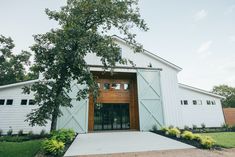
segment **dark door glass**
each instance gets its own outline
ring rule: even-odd
[[[129,104],[95,104],[94,113],[94,130],[115,130],[128,129],[130,128],[129,111]]]

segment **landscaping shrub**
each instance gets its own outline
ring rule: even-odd
[[[169,135],[179,137],[181,133],[179,129],[175,128],[172,128],[168,130],[169,134]]]
[[[152,128],[153,132],[156,132],[158,130],[157,125],[154,125]]]
[[[235,131],[235,125],[234,125],[230,127],[231,131]]]
[[[22,129],[18,131],[18,136],[22,136],[23,134],[23,130]]]
[[[203,122],[201,125],[202,130],[203,129],[207,128],[206,127],[206,126]]]
[[[195,139],[194,138],[194,134],[192,132],[188,131],[184,131],[181,135],[184,139],[191,140]]]
[[[0,136],[2,136],[3,132],[4,131],[0,129]]]
[[[29,131],[28,134],[28,136],[33,136],[33,131]]]
[[[55,139],[62,142],[67,143],[65,144],[72,142],[72,141],[75,137],[75,132],[71,129],[59,129],[61,130],[54,131],[52,134],[52,139]]]
[[[167,127],[163,127],[162,126],[161,131],[165,132],[169,131],[169,128]]]
[[[192,125],[194,131],[195,130],[197,129],[197,125]]]
[[[171,125],[167,128],[171,129],[174,128],[174,127],[175,126]]]
[[[203,148],[210,149],[215,145],[215,142],[211,137],[207,136],[202,136],[200,140],[200,143]]]
[[[45,130],[43,130],[45,129],[41,130],[40,135],[42,137],[46,136],[47,134]]]
[[[12,135],[13,131],[14,130],[10,129],[7,131],[7,135],[10,136]]]
[[[200,141],[202,137],[200,134],[194,134],[194,138],[193,139],[197,141]]]
[[[65,144],[62,142],[55,139],[48,139],[44,141],[42,147],[45,153],[48,154],[55,156],[61,155],[64,151]]]
[[[184,128],[184,130],[190,130],[189,126],[185,125]]]

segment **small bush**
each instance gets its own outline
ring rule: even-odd
[[[171,129],[174,128],[174,127],[175,126],[171,125],[167,128]]]
[[[23,130],[22,129],[18,131],[18,136],[22,136],[23,134]]]
[[[0,136],[2,136],[3,132],[3,131],[4,130],[0,129]]]
[[[165,132],[169,131],[169,128],[167,127],[163,127],[162,126],[161,131]]]
[[[172,128],[168,130],[169,134],[169,135],[179,137],[181,132],[180,131],[180,130],[176,128]]]
[[[184,128],[184,130],[190,130],[189,126],[185,125]]]
[[[184,139],[191,140],[195,139],[194,138],[194,134],[192,132],[188,131],[184,131],[181,135]]]
[[[192,125],[194,131],[195,130],[197,129],[197,125]]]
[[[12,135],[13,131],[14,130],[10,129],[7,131],[7,135],[10,136]]]
[[[194,134],[194,138],[193,139],[197,141],[200,141],[202,137],[200,134]]]
[[[206,127],[205,123],[202,123],[201,126],[202,129],[205,129]]]
[[[152,128],[153,131],[156,132],[158,130],[157,125],[154,125]]]
[[[41,136],[43,137],[47,134],[45,130],[43,130],[45,129],[41,130],[40,135]]]
[[[55,139],[62,142],[67,143],[65,144],[72,142],[72,141],[75,137],[75,132],[73,130],[69,129],[59,129],[61,130],[54,131],[52,134],[52,139]]]
[[[33,136],[33,131],[29,131],[28,134],[28,136]]]
[[[235,125],[234,125],[230,127],[231,131],[235,131]]]
[[[229,127],[229,125],[225,123],[224,123],[220,126],[223,128],[228,129]]]
[[[207,136],[203,136],[202,138],[201,136],[200,143],[203,148],[210,149],[215,145],[215,142],[211,137]]]
[[[42,148],[45,153],[48,154],[56,156],[61,155],[64,151],[64,143],[60,141],[53,139],[48,139],[44,141],[42,145]]]

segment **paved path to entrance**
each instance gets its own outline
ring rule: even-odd
[[[123,153],[134,152],[155,151],[162,150],[183,149],[194,148],[194,147],[162,136],[149,132],[143,132],[132,131],[128,132],[107,132],[97,133],[79,134],[74,141],[65,154],[65,157],[73,156],[86,155],[104,154]]]

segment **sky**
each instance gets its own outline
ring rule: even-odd
[[[139,5],[141,16],[146,22],[150,30],[146,32],[137,31],[137,41],[143,44],[144,48],[169,61],[179,66],[184,69],[178,75],[179,82],[207,90],[211,90],[214,85],[226,84],[235,87],[235,0],[147,0],[140,0]],[[0,0],[0,34],[12,37],[16,46],[14,50],[16,52],[23,50],[29,50],[29,48],[34,42],[32,35],[37,34],[48,32],[51,28],[59,27],[56,22],[48,19],[44,11],[46,7],[54,10],[58,9],[67,2],[64,0],[23,0],[18,1],[14,0]]]

